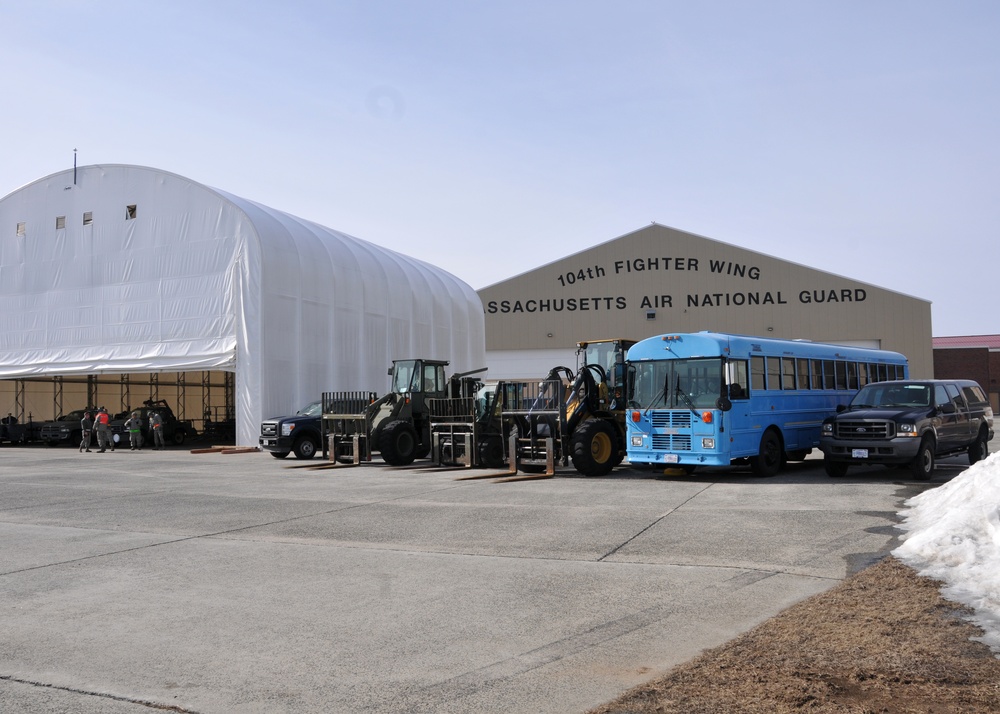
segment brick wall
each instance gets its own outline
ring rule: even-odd
[[[971,379],[976,381],[988,391],[994,411],[1000,410],[1000,352],[991,352],[986,348],[939,348],[933,350],[934,368],[934,377],[938,379]]]

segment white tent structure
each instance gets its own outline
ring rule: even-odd
[[[76,375],[197,370],[235,371],[237,444],[256,445],[261,418],[292,412],[328,389],[386,390],[386,370],[393,359],[421,357],[449,360],[455,372],[486,367],[484,313],[477,293],[458,278],[426,263],[161,170],[124,164],[75,168],[32,182],[0,200],[0,379],[42,375]]]

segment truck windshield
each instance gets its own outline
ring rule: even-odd
[[[322,412],[322,401],[315,401],[297,412],[298,415],[314,417],[321,416]]]
[[[691,409],[714,408],[719,397],[722,381],[722,359],[712,358],[645,361],[634,363],[634,385],[628,405],[633,408],[656,409],[686,408]]]
[[[928,407],[930,403],[930,391],[928,385],[916,384],[881,383],[868,384],[860,390],[851,401],[849,408],[854,409],[877,407]]]

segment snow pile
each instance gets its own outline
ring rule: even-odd
[[[994,453],[942,486],[927,491],[906,501],[901,529],[905,531],[903,544],[892,552],[895,556],[924,576],[943,581],[942,595],[949,600],[967,605],[975,610],[970,620],[986,632],[981,639],[995,653],[1000,654],[1000,453]]]

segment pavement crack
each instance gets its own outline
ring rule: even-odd
[[[106,693],[86,690],[20,678],[9,675],[0,675],[0,681],[4,681],[57,691],[139,705],[160,711],[177,712],[183,714],[200,714],[197,710],[145,700]]]
[[[627,545],[669,516],[682,508],[714,485],[715,484],[709,484],[692,495],[681,503],[657,517],[651,522],[630,537],[596,560],[598,563],[610,557]]]

